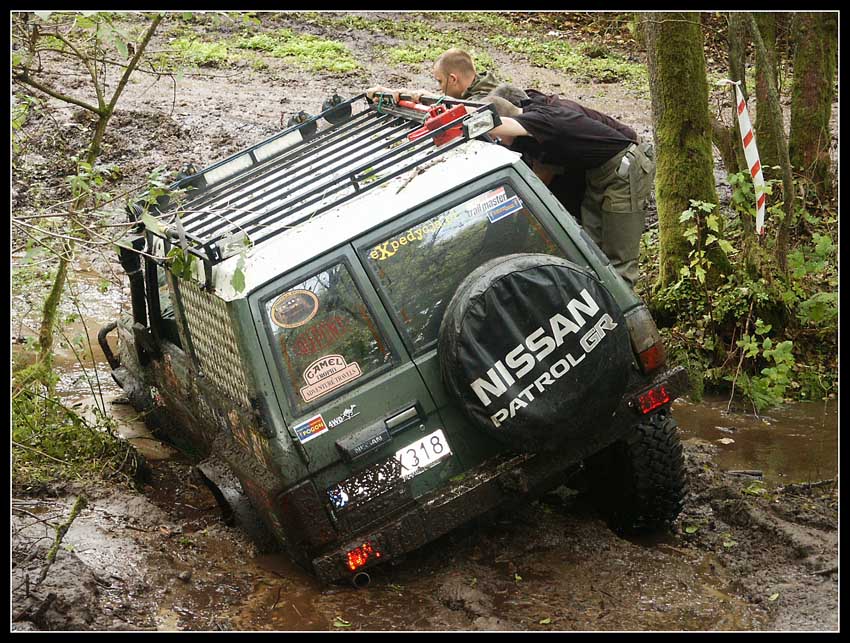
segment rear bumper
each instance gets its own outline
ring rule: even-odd
[[[327,583],[342,579],[417,549],[476,517],[507,502],[556,483],[566,469],[600,450],[621,436],[642,417],[633,402],[643,391],[662,385],[668,390],[671,401],[688,391],[688,379],[686,369],[679,367],[656,375],[648,386],[637,389],[623,400],[617,415],[621,416],[620,430],[597,435],[598,441],[591,441],[578,447],[574,445],[558,453],[517,454],[503,460],[484,462],[464,477],[431,494],[416,500],[414,506],[409,505],[401,514],[361,532],[356,536],[312,559],[312,566],[319,579]],[[348,553],[358,548],[368,553],[360,557],[361,564],[351,569]]]
[[[312,565],[318,578],[326,583],[349,577],[356,573],[414,550],[510,499],[515,498],[555,480],[565,469],[564,459],[558,455],[518,454],[498,463],[486,462],[470,472],[461,480],[454,482],[434,493],[419,499],[402,514],[313,559]],[[367,543],[373,553],[364,565],[351,569],[348,563],[348,552]]]

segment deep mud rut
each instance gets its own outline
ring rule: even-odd
[[[679,403],[691,489],[684,509],[672,533],[652,539],[624,539],[611,532],[581,495],[565,486],[518,510],[487,516],[438,540],[393,565],[375,568],[369,588],[358,590],[346,585],[324,587],[285,557],[257,545],[240,525],[226,525],[217,504],[186,457],[149,435],[127,407],[110,402],[119,396],[98,348],[96,367],[108,408],[122,417],[122,432],[147,459],[147,474],[141,492],[107,484],[57,486],[13,497],[12,608],[13,629],[88,630],[830,630],[838,629],[837,490],[835,483],[806,485],[793,482],[837,479],[832,437],[837,434],[837,415],[805,404],[802,415],[825,419],[823,457],[800,470],[769,456],[762,460],[742,448],[778,427],[793,435],[793,417],[768,427],[745,427],[713,405]],[[144,78],[128,87],[107,134],[102,161],[118,163],[124,171],[113,192],[139,185],[154,167],[211,163],[280,130],[281,119],[303,108],[312,114],[333,90],[348,97],[375,83],[431,87],[427,64],[415,69],[387,66],[378,41],[368,47],[362,33],[333,33],[359,55],[367,71],[356,76],[315,75],[271,59],[265,71],[244,67],[202,71],[177,82]],[[49,116],[34,116],[28,127],[41,144],[28,147],[13,177],[13,206],[23,212],[33,211],[39,194],[62,193],[67,149],[79,150],[86,141],[85,119],[61,106]],[[644,136],[651,128],[648,100],[619,85],[579,85],[562,75],[531,66],[507,53],[490,51],[504,74],[517,84],[570,95],[629,123]],[[113,320],[128,301],[116,285],[100,298],[98,285],[120,271],[110,252],[79,256],[82,315],[93,345],[100,325]],[[35,585],[56,525],[66,518],[77,494],[85,492],[90,502],[73,523],[43,583]],[[12,303],[13,337],[33,336],[36,328],[38,292],[15,290]],[[72,354],[59,358],[65,394],[82,402],[89,385]],[[729,473],[730,469],[764,469],[764,493],[751,475]],[[83,80],[56,72],[56,84],[69,87]],[[170,35],[163,27],[151,47],[163,49]],[[292,26],[288,17],[271,19],[270,26]],[[63,127],[53,136],[51,118]],[[730,434],[736,443],[717,442]],[[703,422],[705,431],[688,427]]]

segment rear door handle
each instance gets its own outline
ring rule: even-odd
[[[386,428],[391,432],[395,429],[398,429],[420,416],[418,406],[419,405],[416,404],[395,414],[385,419]]]

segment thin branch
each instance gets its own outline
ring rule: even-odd
[[[90,59],[79,50],[67,39],[58,33],[53,35],[68,46],[76,55],[87,70],[92,79],[98,102],[99,111],[101,114],[105,107],[105,103],[102,91],[98,82],[95,66],[91,64]]]
[[[114,92],[111,100],[107,108],[109,114],[111,113],[119,97],[143,54],[146,47],[163,18],[163,14],[157,14],[154,18],[147,31],[136,49],[133,57],[127,67]]]
[[[13,80],[26,84],[41,91],[46,94],[61,101],[76,105],[94,113],[100,116],[101,114],[99,108],[71,96],[66,95],[30,77],[26,71],[21,73],[13,73]]]
[[[69,464],[68,462],[54,457],[35,448],[27,445],[21,444],[12,440],[12,446],[22,448],[26,450],[32,451],[40,455],[55,461],[62,464]]]

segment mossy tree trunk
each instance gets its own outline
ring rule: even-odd
[[[713,168],[712,142],[702,33],[699,14],[691,12],[644,13],[641,17],[646,44],[653,114],[653,126],[657,165],[655,186],[659,220],[659,278],[655,288],[667,287],[678,279],[681,267],[686,263],[690,247],[684,236],[680,216],[689,207],[691,199],[712,203],[718,203]]]
[[[772,111],[773,135],[776,143],[782,175],[784,210],[784,217],[779,225],[776,238],[775,257],[778,265],[784,273],[787,269],[787,253],[791,228],[794,223],[796,198],[788,146],[783,126],[783,121],[779,96],[776,84],[770,75],[766,75],[767,96],[762,108]],[[755,48],[757,63],[766,67],[766,49],[753,13],[749,13],[748,18]]]
[[[789,151],[791,163],[797,171],[813,182],[819,198],[826,199],[832,195],[834,186],[831,179],[829,150],[831,140],[830,121],[837,64],[837,12],[816,13],[801,12],[796,15],[795,36],[794,75],[792,93]]]
[[[762,168],[766,178],[771,178],[775,171],[770,168],[780,165],[780,157],[778,144],[775,135],[777,129],[773,110],[765,108],[769,99],[767,74],[771,75],[774,85],[778,85],[778,73],[776,44],[777,36],[777,17],[775,13],[769,12],[755,12],[754,17],[764,43],[766,54],[764,64],[756,58],[756,116],[754,124],[756,139]]]
[[[741,13],[729,13],[729,32],[728,36],[729,48],[729,67],[731,80],[741,82],[740,88],[746,100],[750,100],[746,80],[746,44],[748,36],[748,29],[746,21]],[[737,169],[727,168],[729,172],[748,171],[748,166],[741,142],[741,134],[736,115],[733,119],[733,125],[735,140],[734,148],[737,161]],[[734,87],[728,87],[733,105],[737,104],[737,100]]]

